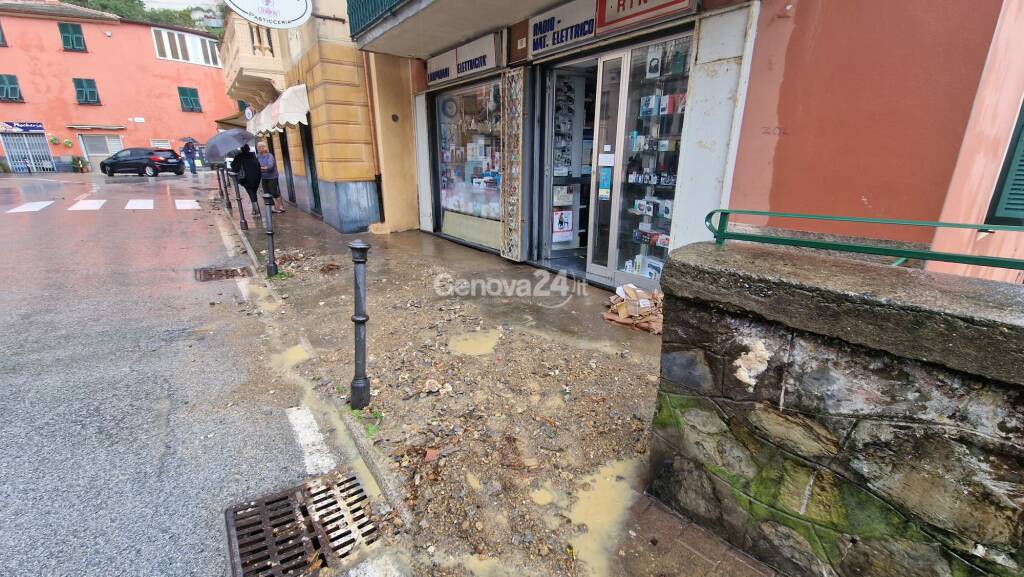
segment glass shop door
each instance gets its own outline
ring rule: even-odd
[[[597,90],[595,106],[595,118],[592,167],[591,175],[589,223],[588,230],[587,279],[610,285],[614,282],[614,223],[616,200],[619,186],[616,167],[620,161],[619,147],[621,139],[617,136],[621,133],[619,112],[625,86],[622,80],[624,53],[615,53],[602,57],[599,61]]]

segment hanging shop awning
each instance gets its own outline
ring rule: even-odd
[[[247,122],[242,111],[235,114],[215,120],[216,125],[218,129],[225,130],[232,128],[247,128]]]
[[[309,110],[309,102],[305,84],[300,84],[286,89],[273,103],[266,107],[253,117],[247,124],[248,131],[254,134],[264,134],[272,132],[280,132],[284,126],[294,126],[300,123],[305,124]]]

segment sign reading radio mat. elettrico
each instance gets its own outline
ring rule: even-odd
[[[229,7],[246,20],[264,27],[280,29],[288,29],[300,26],[310,18],[312,11],[312,0],[225,0]]]

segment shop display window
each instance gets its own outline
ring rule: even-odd
[[[628,97],[623,146],[624,160],[622,168],[617,270],[659,280],[671,241],[670,235],[679,159],[680,140],[687,99],[689,64],[690,38],[681,38],[634,49],[630,53]]]
[[[442,92],[436,97],[437,115],[437,152],[440,204],[443,210],[494,220],[500,220],[501,208],[501,96],[500,79],[489,82]]]

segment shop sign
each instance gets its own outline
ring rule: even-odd
[[[493,33],[431,58],[427,62],[427,81],[428,85],[438,84],[472,75],[498,67],[497,34]]]
[[[529,48],[531,57],[565,48],[593,38],[595,34],[595,0],[575,0],[530,19]]]
[[[695,11],[696,5],[696,0],[597,0],[597,34],[599,35],[633,26],[642,23],[679,13]]]
[[[40,122],[0,122],[0,133],[44,133],[43,124]]]
[[[456,50],[453,49],[427,60],[427,80],[428,84],[436,84],[456,79]]]
[[[456,49],[456,77],[460,78],[498,67],[496,46],[497,42],[497,34],[490,34],[474,41],[461,46]]]
[[[302,25],[309,19],[312,13],[312,0],[225,0],[228,6],[247,21],[270,28],[281,29],[291,29]]]

